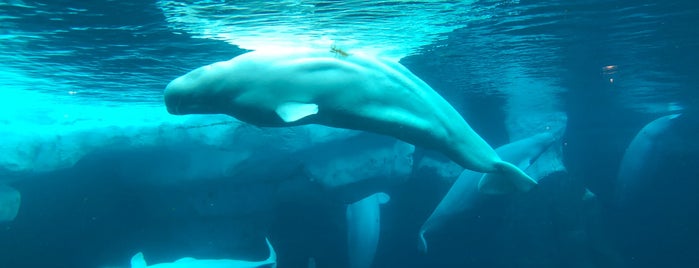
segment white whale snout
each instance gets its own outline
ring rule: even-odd
[[[182,76],[175,79],[168,84],[164,92],[164,101],[169,113],[175,115],[198,114],[211,114],[220,113],[220,109],[221,105],[225,105],[225,100],[222,96],[210,94],[205,94],[205,89],[211,88],[211,83],[206,83],[207,80],[211,82],[211,79],[202,79],[210,68],[209,66],[205,66],[192,71]]]
[[[164,99],[168,113],[175,115],[183,115],[187,113],[181,112],[180,113],[179,109],[182,99],[180,95],[179,94],[175,94],[171,93],[175,90],[172,90],[173,86],[170,86],[178,80],[175,80],[170,83],[169,83],[167,87],[164,95]]]

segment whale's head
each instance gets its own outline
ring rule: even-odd
[[[164,99],[168,112],[175,115],[196,114],[212,114],[225,113],[231,99],[231,94],[235,91],[229,90],[236,85],[230,83],[230,79],[226,77],[227,70],[225,62],[220,62],[198,68],[171,81],[167,86],[164,92]]]

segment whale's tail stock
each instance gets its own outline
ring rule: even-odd
[[[503,161],[496,162],[496,167],[498,171],[490,173],[485,173],[481,178],[478,185],[478,188],[480,192],[488,194],[503,194],[515,192],[527,192],[537,185],[537,182],[513,164]]]

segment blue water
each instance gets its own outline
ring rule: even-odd
[[[306,172],[296,156],[316,151],[331,156],[353,150],[355,140],[332,141],[319,149],[306,131],[267,130],[237,125],[226,116],[174,116],[166,113],[161,94],[169,81],[195,68],[239,55],[258,44],[243,38],[266,36],[299,36],[288,43],[330,39],[349,51],[380,51],[395,58],[446,98],[493,147],[549,129],[564,128],[559,155],[565,168],[547,175],[532,192],[488,199],[431,235],[428,255],[417,252],[416,232],[451,185],[431,172],[415,169],[407,180],[367,183],[391,195],[391,201],[381,208],[381,237],[373,267],[695,267],[699,265],[699,144],[694,139],[699,130],[699,74],[699,4],[695,1],[429,1],[419,2],[384,1],[366,4],[361,1],[284,1],[280,4],[226,1],[41,1],[0,0],[0,136],[0,182],[21,192],[21,205],[15,220],[0,222],[0,267],[129,267],[129,258],[141,250],[149,263],[170,262],[183,257],[262,260],[267,256],[263,237],[269,237],[277,251],[279,267],[305,267],[312,256],[319,267],[348,267],[345,206],[360,184],[334,188],[298,179]],[[620,209],[614,201],[619,195],[618,173],[626,148],[645,125],[663,115],[683,114],[653,139],[650,153],[638,162],[640,192],[629,206]],[[596,197],[582,198],[587,188]],[[289,26],[285,28],[254,28],[260,26]]]

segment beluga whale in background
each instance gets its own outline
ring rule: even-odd
[[[390,199],[390,196],[383,192],[379,192],[366,197],[359,201],[348,205],[346,212],[346,216],[348,232],[348,246],[349,268],[371,268],[378,245],[380,232],[380,205],[387,203]]]
[[[468,170],[464,170],[440,202],[426,221],[422,225],[419,232],[418,249],[423,253],[427,253],[427,241],[424,234],[439,229],[446,225],[446,223],[457,215],[473,208],[480,199],[483,199],[484,195],[478,192],[478,180],[481,174]],[[496,152],[505,160],[515,164],[521,169],[526,170],[547,150],[559,139],[553,133],[545,132],[527,138],[515,141],[497,148]],[[541,176],[531,175],[534,179],[539,180]]]
[[[536,185],[535,181],[515,166],[500,159],[492,147],[473,130],[465,120],[441,95],[399,63],[354,53],[345,55],[328,51],[308,50],[256,51],[246,53],[230,60],[201,67],[171,81],[165,89],[164,98],[168,112],[178,115],[191,114],[226,114],[248,123],[262,127],[284,127],[311,124],[318,124],[334,127],[367,131],[391,136],[415,145],[439,151],[464,168],[485,173],[479,185],[481,192],[500,192],[512,189],[527,191]]]
[[[276,254],[268,238],[266,241],[269,251],[269,257],[265,260],[256,262],[254,261],[232,260],[226,259],[196,259],[188,257],[179,259],[171,263],[162,263],[151,265],[147,265],[147,264],[142,253],[140,252],[133,256],[130,262],[131,264],[131,268],[248,268],[267,267],[276,268],[277,264],[276,259]]]
[[[0,223],[13,221],[16,217],[19,211],[21,200],[21,196],[20,192],[13,188],[2,184],[0,184]]]
[[[681,114],[677,113],[663,116],[652,121],[643,127],[636,135],[626,149],[621,161],[617,177],[614,204],[618,209],[627,209],[643,199],[644,193],[653,191],[653,180],[652,175],[657,167],[655,164],[660,159],[653,159],[658,149],[658,141],[662,134],[669,130]]]

